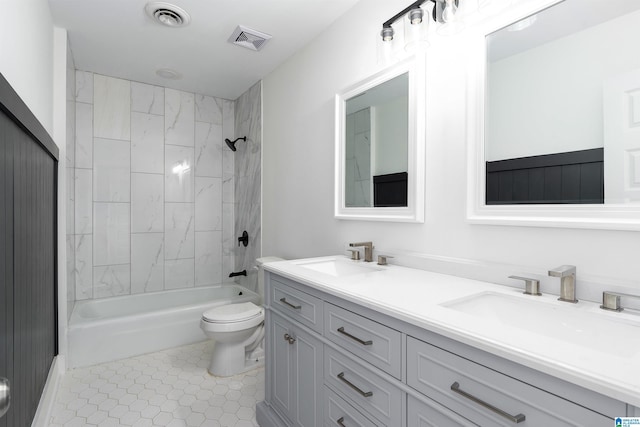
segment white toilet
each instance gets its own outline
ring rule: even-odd
[[[208,370],[212,375],[225,377],[245,372],[258,366],[264,362],[263,351],[261,347],[264,335],[264,311],[262,307],[249,302],[231,304],[215,307],[203,313],[200,325],[206,336],[215,341],[211,362]],[[264,282],[262,269],[263,263],[282,260],[276,257],[257,258],[258,278],[258,294],[264,299]]]

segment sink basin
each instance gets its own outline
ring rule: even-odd
[[[612,317],[620,314],[602,313],[585,310],[567,303],[547,300],[536,300],[537,297],[522,297],[490,292],[484,292],[461,299],[443,303],[442,306],[474,316],[481,317],[505,326],[515,327],[536,334],[576,344],[590,349],[625,357],[633,357],[640,353],[640,340],[636,338],[640,333],[640,322],[624,318],[616,319]]]
[[[365,264],[361,261],[354,261],[346,259],[329,259],[313,261],[298,263],[297,265],[301,267],[326,274],[337,277],[381,271],[381,269],[374,266]]]

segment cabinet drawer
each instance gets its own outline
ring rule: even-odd
[[[325,386],[324,389],[325,411],[324,410],[325,426],[330,427],[379,427],[379,425],[374,423],[330,389]]]
[[[375,366],[401,380],[401,333],[393,329],[332,304],[325,303],[325,327],[324,334],[327,338]]]
[[[446,351],[411,337],[407,337],[407,384],[480,426],[512,426],[515,422],[514,418],[524,418],[519,424],[523,426],[565,427],[570,426],[590,427],[611,425],[611,419],[578,405]]]
[[[402,392],[391,383],[329,347],[325,344],[325,368],[324,372],[325,384],[329,385],[337,392],[347,400],[362,408],[364,412],[370,414],[383,424],[387,426],[400,426],[402,409]]]
[[[298,321],[308,327],[322,334],[322,323],[323,317],[322,300],[313,296],[286,285],[272,278],[271,282],[272,288],[272,307]]]
[[[452,427],[468,427],[477,425],[433,401],[428,404],[409,395],[407,405],[407,427],[439,427],[443,426]]]

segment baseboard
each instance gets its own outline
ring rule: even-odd
[[[54,359],[51,365],[42,395],[41,396],[37,410],[32,423],[31,427],[48,427],[53,411],[58,388],[61,380],[66,370],[64,356],[58,354]]]
[[[275,412],[266,402],[263,401],[256,404],[256,421],[260,427],[286,427],[288,426]]]

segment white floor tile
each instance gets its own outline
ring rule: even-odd
[[[212,346],[210,341],[199,343],[67,372],[62,380],[49,427],[71,427],[75,426],[104,427],[128,426],[139,427],[163,426],[198,427],[256,427],[255,414],[255,403],[264,398],[264,369],[261,368],[229,378],[219,378],[209,375],[206,369],[211,356]]]

